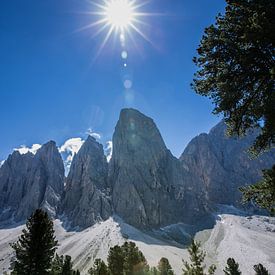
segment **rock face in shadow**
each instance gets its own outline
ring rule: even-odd
[[[186,148],[180,158],[183,167],[189,171],[193,177],[198,176],[203,184],[202,188],[205,188],[208,199],[213,203],[226,204],[231,204],[236,206],[240,206],[241,194],[238,189],[241,186],[254,183],[262,177],[261,169],[271,168],[275,161],[275,156],[274,151],[264,154],[258,158],[252,160],[247,151],[255,139],[257,132],[251,133],[243,138],[230,138],[225,135],[226,126],[223,121],[218,124],[207,134],[201,134],[193,139]]]
[[[93,137],[89,136],[76,155],[73,160],[66,182],[65,192],[61,207],[60,212],[64,214],[68,221],[71,227],[77,227],[84,228],[92,225],[99,221],[109,218],[112,213],[112,209],[108,192],[109,192],[107,184],[108,166],[102,145],[97,142]]]
[[[189,174],[182,167],[180,163],[170,152],[166,147],[162,138],[155,124],[152,119],[133,109],[123,109],[113,135],[113,153],[110,165],[109,175],[109,179],[112,189],[112,199],[114,211],[128,223],[140,228],[152,228],[178,222],[194,222],[206,213],[205,206],[206,202],[202,192],[198,192],[197,188],[192,184],[198,184],[190,180]]]
[[[42,146],[34,156],[31,152],[23,155],[16,151],[11,154],[0,169],[0,199],[1,218],[2,220],[12,218],[16,221],[26,220],[36,208],[42,208],[47,210],[50,215],[54,216],[64,188],[64,168],[62,159],[54,142],[50,141]]]
[[[178,223],[182,223],[197,226],[199,222],[206,224],[209,220],[212,204],[231,204],[239,207],[240,195],[238,187],[256,182],[261,176],[261,170],[272,166],[275,161],[274,150],[252,161],[246,151],[254,140],[257,133],[255,132],[242,139],[229,138],[225,136],[226,125],[222,122],[211,130],[209,134],[202,134],[194,138],[187,147],[179,160],[172,155],[165,145],[160,133],[152,119],[133,109],[122,109],[113,137],[113,152],[111,160],[108,165],[102,146],[93,137],[89,136],[74,158],[67,178],[64,178],[64,165],[55,143],[51,141],[43,145],[34,156],[32,153],[22,154],[16,151],[12,153],[0,168],[0,221],[8,220],[23,221],[37,208],[44,208],[54,217],[57,212],[66,220],[71,228],[83,229],[108,218],[113,214],[117,214],[127,223],[140,229],[152,229]]]

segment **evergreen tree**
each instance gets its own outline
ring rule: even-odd
[[[160,274],[157,268],[156,267],[152,267],[149,272],[150,275],[159,275]]]
[[[249,128],[260,128],[259,134],[253,146],[255,155],[275,145],[275,53],[274,49],[275,45],[275,37],[274,33],[275,25],[275,0],[226,0],[227,4],[225,14],[218,14],[215,24],[206,28],[198,49],[198,57],[194,58],[195,63],[199,69],[195,76],[193,87],[198,94],[209,97],[215,105],[214,113],[218,114],[222,113],[229,128],[229,134],[234,134],[241,135],[246,133]]]
[[[117,245],[112,248],[110,248],[107,260],[108,264],[108,267],[110,271],[111,275],[121,275],[123,274],[124,258],[123,252],[121,247]]]
[[[111,275],[117,275],[126,274],[124,275],[143,274],[149,272],[149,268],[146,260],[143,254],[138,248],[134,242],[125,242],[122,246],[118,246],[118,245],[114,247],[109,250],[108,259],[107,258],[109,270]]]
[[[204,263],[204,261],[206,254],[205,252],[201,250],[201,246],[199,242],[195,242],[193,239],[191,244],[188,248],[188,250],[190,257],[191,264],[190,264],[186,261],[183,260],[184,266],[183,271],[183,275],[205,275],[204,271],[206,267]],[[211,265],[208,270],[208,274],[210,275],[214,274],[214,273],[216,269],[215,265]]]
[[[227,267],[225,268],[224,273],[227,275],[241,275],[241,271],[239,269],[239,264],[232,258],[228,258],[227,263]]]
[[[60,255],[56,254],[55,257],[52,262],[51,268],[50,275],[60,275],[62,272],[62,270],[64,262],[64,257],[63,255],[59,256]]]
[[[225,15],[218,14],[215,24],[206,28],[198,49],[198,56],[193,59],[198,68],[192,86],[198,94],[209,97],[215,105],[214,114],[223,114],[228,128],[228,135],[244,136],[252,128],[261,129],[251,149],[252,154],[257,155],[275,146],[275,50],[275,37],[274,33],[275,25],[275,0],[227,0]],[[244,194],[244,200],[255,200],[259,206],[267,209],[274,214],[274,176],[272,184],[258,184],[240,189]],[[273,173],[271,169],[269,173]]]
[[[257,183],[253,185],[242,187],[241,186],[240,190],[243,194],[243,202],[247,202],[252,201],[256,203],[259,207],[266,209],[270,212],[271,215],[275,215],[275,165],[269,170],[263,170],[263,176],[262,180]]]
[[[170,264],[168,260],[169,259],[162,257],[164,258],[161,258],[158,264],[158,270],[160,275],[173,275],[174,273]]]
[[[257,275],[270,275],[270,274],[266,268],[261,264],[259,263],[258,265],[254,265],[254,269],[256,273],[254,274]]]
[[[64,262],[62,268],[62,270],[61,275],[73,275],[73,271],[72,267],[71,256],[67,255],[65,255]]]
[[[89,274],[92,275],[107,275],[109,274],[107,265],[106,265],[104,261],[100,259],[96,259],[93,266],[89,271]]]
[[[14,265],[13,274],[28,275],[46,275],[50,273],[51,263],[54,256],[57,245],[54,234],[53,223],[50,219],[45,211],[38,209],[31,216],[28,220],[26,224],[26,229],[22,229],[22,234],[17,242],[11,245],[15,252],[15,260]]]
[[[124,258],[124,262],[123,269],[125,275],[130,275],[140,273],[146,271],[148,266],[147,267],[147,262],[143,254],[138,248],[134,242],[125,242],[122,246],[122,250]]]

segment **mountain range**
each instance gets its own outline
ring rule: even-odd
[[[63,161],[55,142],[51,141],[45,144],[34,154],[30,153],[20,154],[17,150],[12,153],[0,168],[0,221],[24,221],[37,208],[44,208],[54,217],[58,216],[62,218],[68,228],[81,230],[102,221],[106,220],[115,213],[127,223],[139,229],[154,229],[176,223],[197,224],[206,219],[211,219],[211,214],[217,204],[228,204],[240,207],[240,194],[238,187],[256,182],[261,176],[262,169],[271,167],[275,160],[273,152],[267,153],[256,159],[252,160],[246,151],[254,140],[256,133],[254,132],[241,139],[230,138],[225,135],[226,127],[223,121],[218,124],[207,134],[202,134],[191,140],[179,159],[173,156],[165,144],[157,127],[152,119],[134,109],[122,109],[113,136],[113,151],[111,161],[107,162],[102,145],[93,137],[89,136],[73,159],[68,176],[65,178]]]

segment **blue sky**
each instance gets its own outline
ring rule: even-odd
[[[5,159],[12,150],[24,144],[30,146],[34,143],[44,143],[51,139],[61,145],[68,139],[74,137],[85,137],[88,128],[100,134],[102,143],[110,140],[121,108],[126,107],[134,107],[153,118],[161,132],[167,146],[175,156],[179,156],[191,138],[202,132],[206,132],[221,119],[211,114],[213,107],[208,99],[198,96],[191,90],[190,86],[195,70],[192,60],[205,27],[214,22],[216,14],[224,11],[225,1],[217,0],[151,0],[140,11],[150,13],[161,13],[161,16],[147,16],[142,19],[147,25],[139,25],[140,30],[150,39],[151,44],[132,31],[133,43],[126,34],[126,47],[128,54],[127,67],[124,69],[121,54],[121,45],[118,36],[112,36],[99,55],[95,58],[104,34],[94,37],[95,28],[77,32],[79,28],[95,21],[95,16],[82,13],[96,9],[86,0],[1,0],[0,7],[0,113],[1,123],[0,146],[0,160]],[[123,83],[124,79],[130,79],[133,83],[131,90],[125,90]]]

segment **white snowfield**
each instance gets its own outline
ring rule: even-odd
[[[253,265],[261,263],[268,269],[271,275],[275,273],[275,218],[260,216],[253,216],[249,217],[227,214],[223,214],[218,216],[217,222],[213,229],[201,231],[197,233],[195,238],[201,241],[204,249],[207,253],[206,261],[207,265],[214,263],[217,267],[216,274],[224,274],[222,270],[225,267],[227,258],[232,257],[239,263],[242,274],[249,275],[254,274]],[[124,241],[134,241],[146,257],[150,266],[156,266],[160,258],[164,257],[168,258],[176,274],[182,274],[182,259],[189,260],[187,249],[149,235],[140,231],[116,218],[111,218],[85,230],[80,232],[67,232],[62,226],[60,220],[54,220],[56,236],[59,242],[58,253],[71,255],[74,262],[74,267],[79,269],[85,275],[93,263],[93,259],[100,258],[106,260],[109,248],[117,244],[123,244]],[[0,229],[0,274],[8,270],[13,251],[8,244],[16,241],[24,226],[19,226],[7,229]]]

